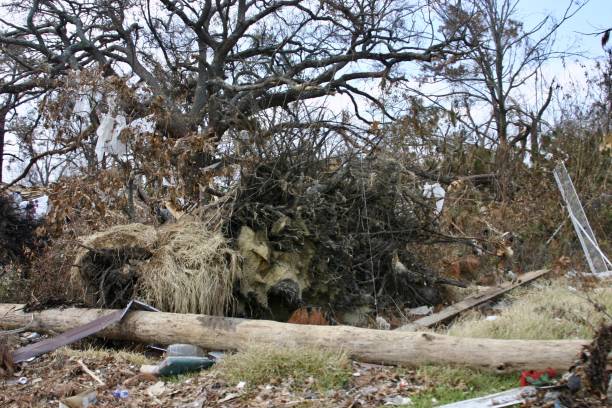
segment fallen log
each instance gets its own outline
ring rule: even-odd
[[[203,315],[132,311],[118,324],[114,324],[95,334],[100,337],[158,344],[188,343],[215,350],[241,350],[251,345],[264,344],[282,347],[310,346],[344,350],[354,359],[365,362],[407,366],[416,366],[427,364],[461,365],[498,372],[515,372],[519,370],[552,368],[562,371],[570,367],[584,345],[589,343],[585,340],[570,340],[548,341],[484,339],[454,337],[430,333],[373,330],[346,326],[324,326],[296,325],[271,321],[218,317]],[[62,332],[88,323],[103,316],[117,312],[113,310],[67,308],[62,310],[54,309],[31,313],[24,313],[20,310],[24,305],[0,304],[0,328],[11,329],[29,325],[29,330]]]

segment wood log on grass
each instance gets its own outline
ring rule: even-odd
[[[460,365],[497,372],[514,372],[525,369],[538,369],[552,368],[563,371],[569,368],[583,347],[588,344],[588,340],[508,340],[454,337],[422,332],[386,331],[343,326],[327,326],[299,325],[260,320],[252,320],[201,315],[133,311],[128,314],[120,324],[113,325],[95,335],[101,337],[156,344],[189,343],[211,350],[240,350],[252,345],[271,345],[282,347],[310,346],[345,350],[354,360],[392,365],[413,366],[429,364]],[[20,310],[24,305],[10,304],[0,304],[0,328],[9,329],[28,326],[28,330],[62,332],[85,324],[115,311],[111,310],[69,308],[61,310],[53,309],[31,313],[24,313]]]

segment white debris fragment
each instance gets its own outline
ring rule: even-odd
[[[105,114],[102,119],[100,124],[96,132],[97,137],[98,137],[95,150],[98,160],[102,160],[106,152],[108,154],[123,155],[127,153],[127,147],[120,137],[121,132],[126,126],[126,118],[122,115],[113,116],[109,114]]]
[[[391,397],[387,397],[383,400],[385,401],[384,405],[387,406],[397,406],[410,405],[412,404],[412,400],[408,397],[398,396],[395,396]]]
[[[390,330],[391,326],[389,322],[387,322],[387,320],[380,316],[377,316],[376,319],[376,323],[378,328],[382,330]]]
[[[165,384],[163,381],[159,381],[147,388],[147,394],[152,397],[158,397],[162,395],[166,390]]]
[[[436,213],[439,214],[442,212],[446,192],[439,183],[426,183],[423,188],[423,196],[426,198],[432,198],[436,199]]]
[[[416,308],[410,308],[406,309],[406,312],[411,315],[416,316],[426,316],[432,313],[433,311],[433,307],[424,305],[425,306],[414,307]]]

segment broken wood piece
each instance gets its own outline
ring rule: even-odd
[[[89,321],[85,324],[76,326],[64,332],[57,336],[40,341],[18,349],[12,354],[13,362],[18,363],[54,350],[60,347],[71,344],[81,339],[94,334],[107,327],[120,321],[130,309],[138,308],[153,311],[158,311],[156,309],[136,300],[132,300],[124,309],[118,310],[113,310],[112,313],[105,313],[97,318]],[[34,315],[32,314],[30,323],[34,323]],[[14,305],[23,309],[24,305]],[[9,310],[7,313],[14,312]],[[48,331],[54,329],[46,329]]]
[[[83,371],[102,386],[106,386],[105,382],[101,380],[98,376],[87,367],[82,360],[78,359],[77,362],[80,366]]]
[[[408,331],[412,331],[424,328],[427,328],[448,320],[467,310],[484,303],[526,283],[530,282],[548,273],[549,269],[540,270],[528,272],[518,277],[517,281],[506,282],[499,285],[486,291],[477,293],[443,309],[439,312],[433,314],[416,320],[406,325],[400,327],[395,330]]]
[[[459,365],[497,372],[515,372],[521,370],[542,370],[550,367],[560,371],[566,371],[589,340],[511,340],[468,338],[455,337],[430,333],[414,333],[402,331],[386,331],[345,326],[325,326],[299,325],[261,320],[253,320],[189,314],[180,314],[156,312],[130,311],[121,322],[109,326],[94,335],[106,338],[158,344],[187,343],[214,350],[243,350],[255,345],[278,347],[307,347],[324,348],[343,351],[357,361],[391,365],[416,366],[427,364]],[[67,331],[116,312],[112,310],[66,308],[62,310],[50,309],[33,313],[32,329],[39,331]],[[21,305],[0,304],[0,326],[7,328],[19,327],[32,319],[32,315],[18,310]]]

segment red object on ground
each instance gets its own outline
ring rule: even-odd
[[[541,377],[545,376],[550,379],[557,377],[557,371],[551,368],[549,368],[543,371],[535,370],[525,370],[521,372],[520,381],[520,386],[526,386],[533,385],[539,381],[544,379]]]
[[[316,308],[308,306],[307,307],[303,307],[296,310],[289,319],[288,323],[298,324],[315,325],[330,325],[320,308]]]

